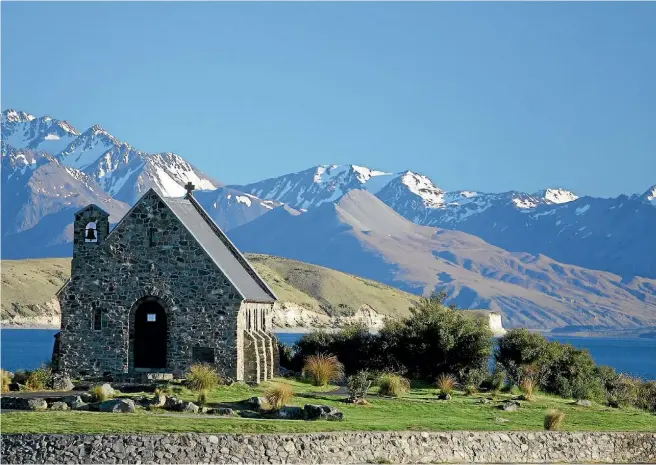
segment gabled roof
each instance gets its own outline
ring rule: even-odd
[[[118,229],[120,225],[142,201],[145,197],[152,193],[162,200],[194,238],[237,290],[246,301],[269,303],[277,300],[277,296],[259,275],[248,261],[212,219],[197,201],[191,196],[183,198],[171,198],[163,197],[152,188],[143,195],[113,229],[105,240],[109,239]],[[56,292],[56,296],[69,284],[70,279]]]
[[[110,216],[109,213],[95,204],[90,204],[75,212],[74,215],[76,216],[80,213],[87,210],[94,209],[98,210],[102,213],[107,216]]]
[[[232,283],[245,300],[257,302],[272,302],[278,299],[274,293],[246,259],[195,199],[191,196],[183,198],[172,198],[162,197],[155,192],[169,208],[198,242],[208,255]]]

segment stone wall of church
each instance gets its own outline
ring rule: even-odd
[[[59,295],[62,312],[61,333],[59,339],[59,369],[76,376],[132,373],[132,346],[130,326],[138,299],[153,296],[165,309],[168,327],[167,342],[167,367],[163,371],[181,375],[195,361],[210,361],[224,377],[237,378],[238,321],[241,296],[172,213],[156,195],[150,193],[128,215],[106,239],[92,245],[78,239],[79,231],[75,232],[75,254],[71,280]],[[75,224],[76,230],[94,220],[102,221],[102,213],[91,210]],[[93,329],[94,311],[98,307],[102,313],[102,327],[98,332]],[[197,360],[200,353],[205,360]]]

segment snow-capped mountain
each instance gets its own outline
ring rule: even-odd
[[[247,223],[283,205],[279,202],[271,200],[263,200],[256,197],[228,187],[221,187],[212,191],[201,191],[194,194],[196,198],[203,207],[217,224],[225,231],[227,231]]]
[[[325,203],[335,201],[351,190],[364,188],[374,193],[389,181],[391,174],[355,165],[320,165],[310,169],[246,185],[235,185],[230,187],[249,193],[263,199],[274,200],[284,203],[302,212]]]
[[[656,206],[656,185],[653,185],[653,186],[646,190],[642,195],[638,196],[638,199],[646,203],[648,203],[654,206]]]
[[[573,325],[600,325],[631,327],[656,324],[656,280],[637,278],[629,281],[611,273],[591,270],[556,262],[548,257],[519,253],[511,253],[466,233],[416,225],[402,217],[369,192],[355,189],[335,201],[323,203],[305,214],[294,215],[278,209],[229,232],[231,239],[244,251],[277,255],[321,265],[373,279],[416,293],[426,293],[439,289],[447,291],[452,301],[463,308],[484,308],[503,311],[504,325],[543,328]]]
[[[71,142],[77,138],[80,134],[70,123],[54,119],[49,116],[37,117],[21,111],[11,110],[2,111],[1,122],[1,132],[3,141],[10,146],[17,148],[23,148],[43,151],[53,154],[57,154],[66,148]]]
[[[138,150],[116,138],[97,124],[81,133],[65,121],[56,120],[48,116],[39,118],[27,113],[10,109],[2,112],[2,138],[9,146],[19,149],[27,148],[45,151],[55,156],[62,164],[82,171],[94,179],[109,195],[118,200],[132,204],[151,187],[160,190],[164,195],[174,197],[184,195],[184,184],[190,180],[200,190],[214,190],[219,184],[174,153],[149,153]]]
[[[129,206],[108,196],[94,180],[82,171],[64,165],[57,159],[49,154],[28,149],[15,149],[2,142],[2,180],[1,184],[2,204],[2,258],[19,258],[53,256],[64,256],[72,254],[72,220],[74,212],[93,202],[110,213],[110,221],[118,221],[128,210]]]

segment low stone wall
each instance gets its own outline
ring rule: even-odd
[[[441,462],[462,463],[656,463],[656,433],[589,433],[543,432],[346,432],[340,433],[236,435],[230,434],[94,435],[75,435],[3,434],[1,451],[3,463],[178,463],[381,463],[387,461],[398,463],[437,463]]]

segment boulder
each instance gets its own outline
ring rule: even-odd
[[[499,407],[503,410],[510,412],[518,410],[521,404],[519,402],[515,401],[508,401]]]
[[[149,404],[150,407],[164,407],[166,403],[167,399],[166,395],[160,394],[159,394],[150,399]]]
[[[93,395],[87,392],[84,392],[79,395],[79,396],[82,401],[86,403],[92,402],[93,400]]]
[[[592,403],[590,400],[580,399],[576,401],[576,405],[586,407],[592,407]]]
[[[70,391],[74,389],[74,385],[69,377],[65,375],[56,373],[52,375],[51,387],[53,390],[62,391]]]
[[[117,393],[115,391],[109,383],[105,383],[101,385],[101,388],[105,394],[107,398],[112,397]]]
[[[343,419],[343,413],[337,409],[333,407],[325,405],[320,405],[306,404],[304,407],[304,420],[325,420],[338,421]]]
[[[292,406],[285,406],[278,410],[271,412],[271,417],[277,419],[304,419],[304,409],[300,407]]]
[[[166,396],[165,399],[164,408],[168,410],[177,411],[181,411],[183,402],[179,399],[175,397],[171,396]]]
[[[241,410],[243,411],[239,411],[239,416],[243,418],[261,418],[260,414],[259,413],[247,410]]]
[[[179,411],[190,413],[198,413],[200,409],[197,405],[192,402],[182,402],[181,405],[181,410]]]
[[[70,409],[76,410],[85,405],[86,405],[86,403],[82,401],[82,400],[80,396],[67,396],[62,398],[62,401],[65,402]]]
[[[207,413],[210,414],[228,416],[234,416],[235,414],[234,410],[230,408],[215,408],[213,409],[209,409]]]
[[[26,404],[25,402],[26,410],[31,410],[35,411],[42,410],[46,410],[48,407],[46,400],[41,398],[30,398],[32,399],[27,399]]]
[[[51,410],[60,411],[62,411],[69,410],[69,406],[64,402],[55,402],[50,406]]]
[[[442,393],[438,395],[438,399],[443,400],[451,400],[452,396],[451,395],[447,393],[448,394],[442,394]]]
[[[268,401],[263,397],[253,397],[244,401],[252,411],[253,410],[260,412],[265,411],[270,409]]]
[[[485,398],[480,398],[473,403],[478,404],[486,404],[490,403],[490,400]]]
[[[123,413],[135,413],[135,406],[134,402],[130,399],[111,399],[98,404],[98,410],[102,412]]]

